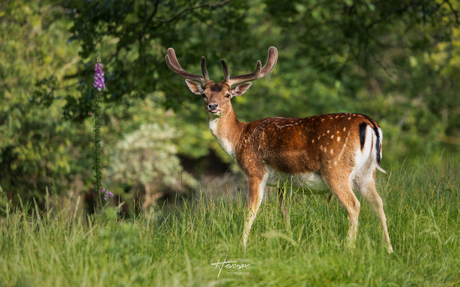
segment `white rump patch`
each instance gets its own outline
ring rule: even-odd
[[[383,137],[382,131],[380,127],[378,129],[380,144],[380,147],[382,147]],[[381,149],[377,152],[380,152],[380,157],[382,160],[382,149]]]
[[[373,181],[373,172],[378,166],[376,158],[376,152],[378,152],[375,147],[376,142],[377,138],[372,128],[368,125],[366,128],[366,134],[364,146],[362,150],[358,149],[355,154],[355,166],[350,176],[350,181],[354,190],[357,190],[362,196],[366,197],[367,186],[369,182]]]

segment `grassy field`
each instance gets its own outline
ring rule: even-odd
[[[369,205],[359,196],[362,205],[356,248],[347,249],[346,238],[348,223],[345,211],[335,198],[329,205],[325,196],[294,196],[291,212],[292,237],[286,232],[274,193],[265,198],[252,230],[246,252],[240,248],[245,209],[245,192],[234,201],[225,196],[209,199],[204,193],[201,200],[192,200],[172,208],[156,208],[154,216],[123,220],[117,219],[116,208],[108,208],[92,218],[90,225],[83,220],[66,220],[65,210],[52,214],[40,214],[34,211],[27,216],[16,210],[0,222],[0,286],[326,286],[460,286],[460,212],[460,165],[444,163],[437,167],[426,167],[421,163],[416,167],[403,167],[393,170],[387,175],[378,174],[378,189],[383,199],[390,235],[395,252],[387,254],[379,224]],[[223,262],[225,258],[242,268],[221,268],[211,263]]]

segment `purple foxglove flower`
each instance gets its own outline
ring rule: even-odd
[[[105,202],[106,200],[107,202],[108,197],[113,198],[113,193],[109,191],[104,188],[101,191],[102,195],[103,194]]]
[[[95,69],[94,82],[93,86],[97,88],[100,92],[104,87],[105,89],[105,85],[104,72],[102,71],[103,65],[99,62],[97,62],[95,65]]]

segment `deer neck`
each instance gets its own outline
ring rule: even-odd
[[[209,127],[213,135],[217,140],[222,149],[234,160],[236,159],[235,150],[238,142],[243,132],[244,123],[239,122],[232,108],[227,112],[227,113],[215,118],[211,117],[209,119]]]

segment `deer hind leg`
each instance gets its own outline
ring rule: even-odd
[[[244,248],[246,248],[248,237],[253,223],[260,205],[263,198],[266,182],[268,178],[268,171],[264,176],[260,177],[248,177],[249,192],[248,193],[248,213],[243,233],[242,243]]]
[[[375,182],[376,181],[372,180],[367,183],[365,192],[363,195],[371,206],[373,210],[379,219],[385,238],[386,242],[388,246],[388,252],[392,253],[393,249],[391,245],[389,236],[386,221],[386,217],[383,208],[383,203],[381,198],[377,192],[375,186]]]
[[[290,209],[290,203],[288,202],[287,193],[288,192],[283,192],[286,190],[283,188],[278,188],[280,210],[282,214],[284,222],[285,222],[285,226],[288,232],[291,233],[291,229],[289,213]]]
[[[358,220],[360,209],[360,203],[353,192],[352,187],[350,181],[348,177],[340,177],[332,176],[330,177],[326,177],[325,179],[330,188],[334,194],[345,208],[348,214],[349,222],[348,237],[347,237],[349,246],[352,246],[356,240],[356,236],[358,227]]]

